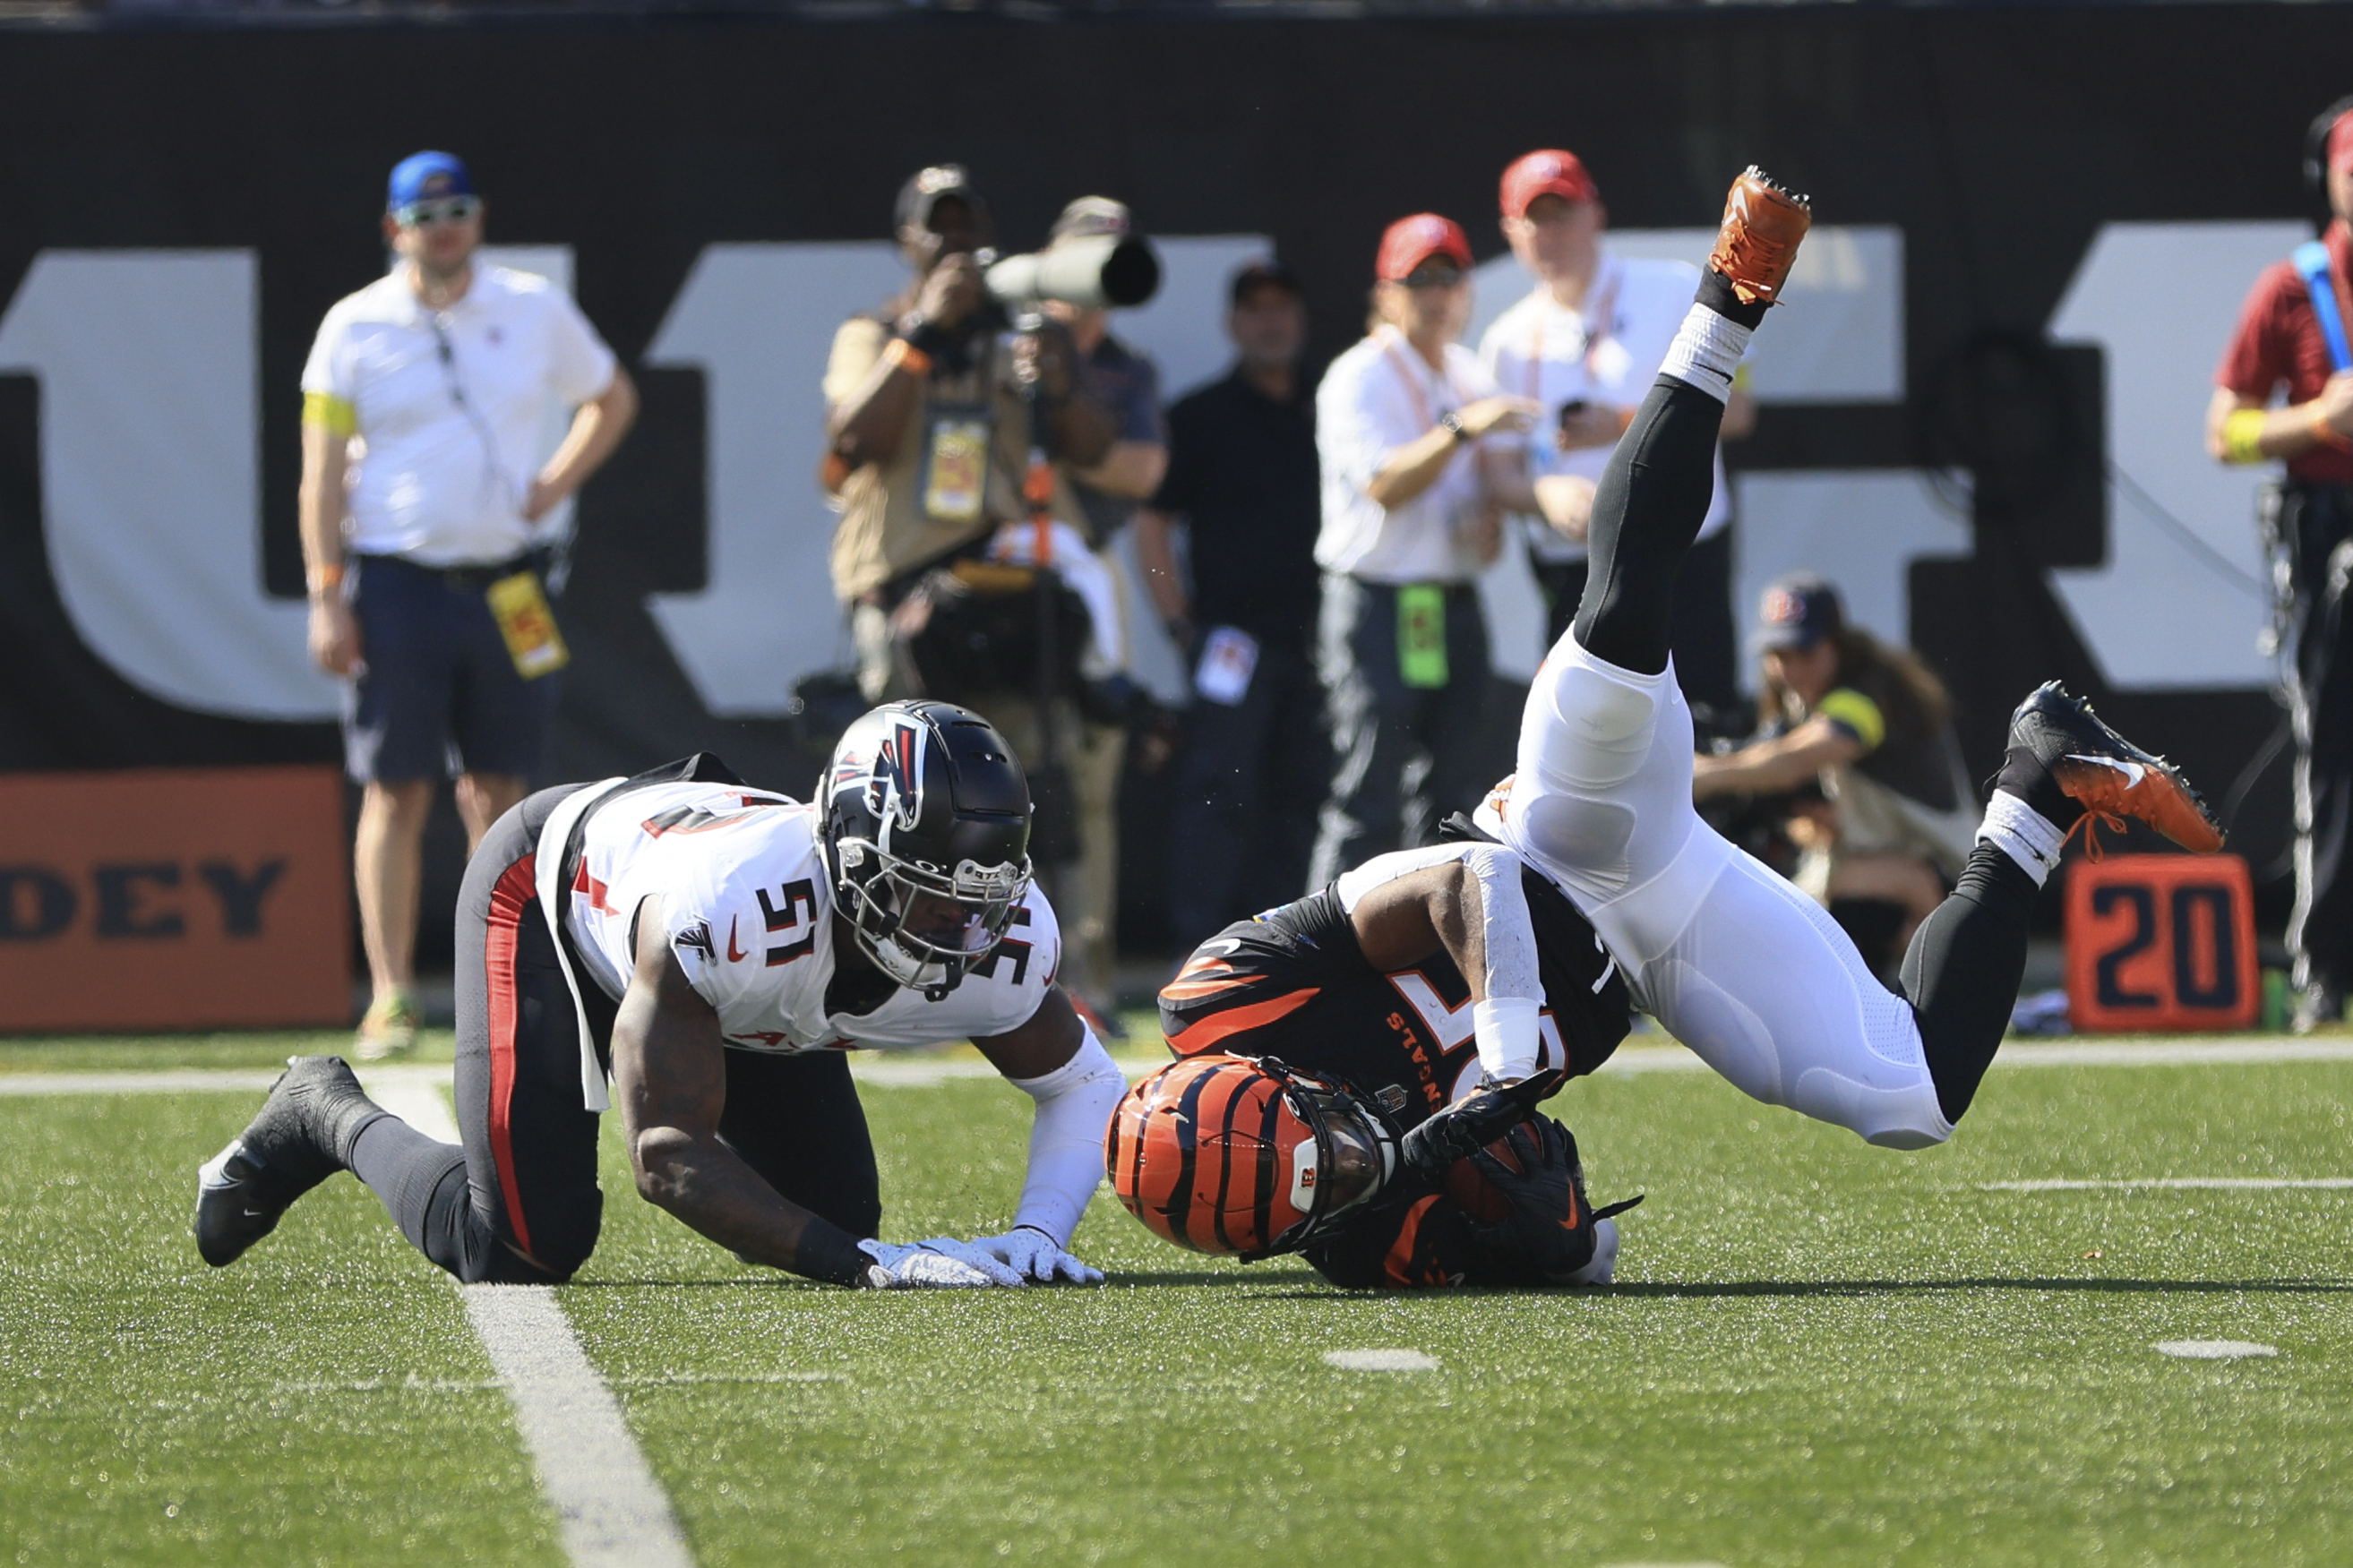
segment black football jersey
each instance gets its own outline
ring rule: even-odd
[[[1384,973],[1366,961],[1335,890],[1327,889],[1231,926],[1200,946],[1160,995],[1162,1027],[1173,1053],[1182,1058],[1214,1052],[1274,1059],[1339,1080],[1401,1134],[1451,1101],[1466,1072],[1475,1079],[1478,1061],[1469,987],[1452,961],[1441,952],[1409,969]],[[1343,1231],[1304,1255],[1335,1282],[1349,1286],[1525,1283],[1505,1260],[1488,1257],[1462,1211],[1407,1173]],[[1629,1031],[1631,1014],[1624,979],[1589,925],[1557,888],[1532,870],[1523,870],[1544,987],[1543,1064],[1579,1077],[1604,1062]]]

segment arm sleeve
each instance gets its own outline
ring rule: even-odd
[[[301,374],[301,388],[306,395],[306,414],[317,398],[322,408],[336,405],[348,413],[354,398],[354,382],[348,355],[344,351],[347,337],[344,311],[340,308],[330,311],[322,321]]]
[[[1866,755],[1878,749],[1886,737],[1886,721],[1880,706],[1864,693],[1852,688],[1839,688],[1825,695],[1814,711],[1862,747]]]
[[[613,384],[617,360],[569,296],[551,286],[548,291],[552,306],[549,327],[550,383],[561,401],[570,408],[601,396]]]
[[[1523,1079],[1536,1071],[1541,1053],[1540,1020],[1543,995],[1536,944],[1517,854],[1503,845],[1483,842],[1456,842],[1379,856],[1341,877],[1334,888],[1344,910],[1351,913],[1366,894],[1399,876],[1458,859],[1472,873],[1480,891],[1483,948],[1482,999],[1473,1005],[1475,1034],[1482,1068],[1489,1078]]]
[[[1122,415],[1121,439],[1145,444],[1166,444],[1168,436],[1160,401],[1159,376],[1155,364],[1148,358],[1137,353]]]
[[[1325,474],[1344,479],[1356,491],[1362,492],[1395,452],[1423,435],[1394,370],[1372,361],[1361,361],[1327,374],[1317,395],[1317,443]]]
[[[1026,1177],[1013,1227],[1035,1228],[1050,1237],[1058,1247],[1067,1246],[1103,1173],[1104,1130],[1126,1086],[1125,1079],[1083,1019],[1080,1049],[1060,1068],[1039,1078],[1009,1080],[1036,1102]]]
[[[891,333],[881,322],[866,317],[854,317],[838,329],[830,352],[823,383],[823,392],[828,405],[838,405],[849,397],[863,383],[890,342]]]
[[[2279,309],[2282,291],[2288,278],[2300,291],[2303,283],[2289,263],[2282,262],[2266,270],[2248,295],[2215,377],[2217,384],[2241,396],[2266,403],[2289,372],[2286,335],[2280,328]]]

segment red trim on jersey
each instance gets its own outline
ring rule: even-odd
[[[1191,1057],[1212,1048],[1235,1035],[1275,1022],[1302,1006],[1320,994],[1319,987],[1307,987],[1259,1003],[1214,1013],[1196,1021],[1167,1040],[1171,1049],[1181,1056]]]
[[[489,1124],[492,1153],[507,1213],[518,1246],[528,1254],[532,1245],[519,1190],[512,1144],[512,1106],[517,1080],[516,1030],[518,1014],[515,968],[521,924],[526,907],[535,900],[535,855],[527,854],[502,872],[491,895],[485,944],[491,1081]]]

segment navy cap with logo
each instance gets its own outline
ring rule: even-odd
[[[1842,606],[1837,591],[1826,579],[1811,573],[1797,573],[1778,579],[1765,591],[1759,605],[1759,624],[1750,639],[1752,651],[1760,652],[1774,649],[1806,649],[1836,634],[1844,626]]]
[[[480,195],[463,161],[452,153],[427,150],[411,155],[394,166],[388,184],[386,211],[395,211],[418,201],[445,196]]]

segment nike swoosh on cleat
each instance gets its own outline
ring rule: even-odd
[[[2070,753],[2064,760],[2095,764],[2109,767],[2126,775],[2128,788],[2136,786],[2147,776],[2147,770],[2145,765],[2119,759]]]

